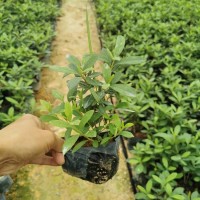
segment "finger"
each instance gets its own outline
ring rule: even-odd
[[[29,164],[34,164],[43,165],[58,166],[60,166],[58,164],[53,157],[45,156],[41,156],[36,158],[32,160],[31,160]]]
[[[35,127],[41,128],[42,124],[41,126],[41,122],[38,117],[35,116],[30,114],[24,114],[23,116],[12,123],[4,128],[4,130],[8,130],[12,128],[14,128],[12,127],[17,125],[15,124],[23,124],[23,125],[25,124],[26,126]]]
[[[34,126],[35,124],[38,128],[42,128],[42,124],[39,118],[33,115],[29,114],[25,114],[18,120],[22,120],[20,121],[25,120],[26,120],[30,123],[34,123]]]
[[[55,150],[57,152],[61,153],[63,148],[64,140],[56,135],[57,134],[53,134],[55,135],[55,141],[53,146],[53,150]]]
[[[63,165],[65,162],[64,155],[61,153],[57,153],[59,152],[52,151],[52,155],[54,159],[58,165]]]
[[[46,130],[50,130],[50,126],[46,123],[42,123],[40,119],[37,117],[33,115],[29,114],[25,114],[18,120],[22,119],[20,120],[29,120],[31,122],[32,120],[33,124],[34,122],[36,126],[41,129]]]
[[[45,137],[48,141],[48,151],[51,150],[51,149],[56,151],[57,152],[62,152],[62,148],[64,143],[64,140],[59,137],[54,133],[50,131],[46,130],[45,130],[42,132],[46,134]]]
[[[51,130],[50,125],[46,123],[41,123],[41,129],[46,130]]]

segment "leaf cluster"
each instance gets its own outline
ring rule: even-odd
[[[18,1],[10,0],[8,1],[0,1],[0,99],[1,103],[0,112],[4,117],[0,117],[0,127],[2,127],[13,120],[15,118],[10,118],[8,113],[7,118],[6,115],[11,106],[14,111],[14,115],[29,111],[30,103],[29,103],[33,97],[33,88],[38,81],[41,68],[40,60],[48,53],[49,46],[51,41],[54,36],[54,31],[53,29],[55,18],[58,14],[58,4],[57,0],[44,1],[38,0],[35,1],[23,0]],[[9,118],[9,120],[5,119]]]
[[[149,197],[143,189],[139,188],[141,194],[139,194],[137,199],[199,199],[200,195],[194,190],[199,190],[199,166],[200,120],[200,85],[199,44],[200,40],[198,27],[200,22],[199,9],[198,1],[175,0],[173,1],[159,0],[155,1],[149,0],[144,0],[140,1],[134,0],[127,1],[121,0],[102,1],[96,0],[96,4],[99,24],[102,34],[101,33],[103,45],[109,48],[113,43],[115,37],[119,32],[127,37],[127,45],[124,52],[125,55],[147,55],[147,62],[140,66],[132,66],[120,69],[125,75],[122,82],[130,84],[135,90],[137,98],[130,99],[129,106],[136,112],[127,114],[127,120],[136,123],[135,132],[146,134],[147,139],[137,144],[133,151],[135,157],[129,161],[135,166],[136,172],[146,180],[151,179],[154,186],[152,190],[148,191]],[[163,171],[168,171],[169,174],[177,173],[177,179],[166,188],[158,184],[153,177],[162,175]],[[175,197],[169,196],[180,187],[182,188]],[[160,194],[159,198],[156,195]]]
[[[121,66],[144,62],[146,58],[130,57],[121,57],[120,54],[121,54],[125,44],[125,38],[121,36],[118,36],[116,42],[115,47],[112,52],[108,49],[104,49],[98,54],[91,53],[84,56],[81,61],[75,57],[70,55],[68,58],[69,65],[66,67],[50,66],[51,69],[64,73],[64,76],[72,75],[67,83],[68,89],[67,99],[57,92],[53,92],[55,97],[61,99],[61,104],[54,108],[47,109],[49,114],[42,116],[42,119],[53,125],[64,128],[66,128],[64,150],[64,154],[73,147],[73,151],[77,150],[82,146],[89,143],[96,147],[100,145],[105,145],[116,138],[117,136],[132,137],[132,133],[127,130],[129,128],[134,124],[130,123],[125,123],[120,116],[120,111],[127,111],[127,99],[134,97],[136,92],[134,90],[129,84],[121,83],[122,73],[117,70]],[[48,108],[49,102],[44,102],[47,104],[46,108]],[[94,65],[99,61],[98,66]],[[79,143],[80,138],[84,138]],[[133,112],[130,108],[129,111]]]

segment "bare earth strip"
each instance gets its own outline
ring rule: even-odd
[[[28,179],[29,189],[31,193],[31,199],[36,200],[130,200],[134,199],[126,166],[126,162],[120,148],[120,164],[118,172],[113,178],[113,179],[102,185],[96,185],[71,176],[70,176],[62,171],[61,167],[34,166],[30,166],[25,169],[28,170]],[[58,18],[56,30],[57,34],[54,43],[53,41],[50,63],[61,66],[67,66],[66,55],[71,54],[81,58],[84,54],[88,52],[87,35],[85,19],[86,6],[89,11],[91,28],[93,49],[96,52],[100,51],[100,45],[95,18],[91,3],[83,0],[67,0],[63,2],[62,9],[62,15]],[[58,89],[62,92],[67,93],[66,86],[66,80],[63,79],[61,74],[44,69],[42,73],[41,88],[38,92],[37,96],[37,100],[43,99],[52,101],[50,94],[53,89]]]

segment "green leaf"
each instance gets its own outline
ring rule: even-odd
[[[147,194],[147,197],[150,199],[156,199],[156,196],[155,196],[151,194]]]
[[[137,174],[141,174],[144,170],[144,165],[141,163],[137,165],[135,169],[135,170]]]
[[[103,84],[101,82],[95,79],[89,77],[85,77],[87,78],[85,79],[87,83],[93,86],[100,86]]]
[[[72,151],[72,153],[76,152],[77,151],[83,146],[86,144],[87,140],[84,140],[82,141],[75,145],[75,146]]]
[[[67,57],[68,62],[76,66],[80,66],[81,64],[79,60],[77,59],[79,58],[74,57],[76,56],[70,55],[68,56]]]
[[[72,119],[72,112],[73,112],[71,104],[69,102],[65,102],[65,115],[67,119],[67,120],[71,121]]]
[[[180,155],[175,155],[177,156],[172,156],[171,159],[175,161],[179,161],[183,159],[182,158]]]
[[[100,60],[110,65],[111,65],[112,61],[112,58],[109,51],[108,50],[103,48],[99,55],[99,60]]]
[[[75,95],[76,94],[78,85],[81,80],[81,78],[80,77],[76,77],[74,78],[70,80],[69,80],[67,84],[69,89],[68,93],[67,97],[68,95],[68,99],[69,99]]]
[[[146,186],[146,190],[149,194],[151,191],[153,183],[151,179],[147,182]]]
[[[81,76],[82,74],[82,70],[80,66],[72,64],[71,62],[68,66],[69,69],[72,70],[74,75],[77,76]],[[64,74],[65,77],[67,74]]]
[[[177,200],[185,200],[185,196],[184,198],[183,196],[178,194],[175,194],[170,197],[173,198]]]
[[[128,138],[132,138],[133,137],[133,133],[132,133],[128,131],[123,131],[119,134],[122,135],[124,137]]]
[[[200,200],[200,197],[195,197],[197,198],[192,198],[192,200]]]
[[[92,95],[97,102],[100,102],[100,99],[96,92],[95,92],[93,88],[91,88],[90,91]]]
[[[181,127],[178,125],[177,125],[174,130],[174,133],[177,135],[180,133]]]
[[[74,120],[69,123],[72,125],[79,125],[80,124],[80,120],[78,119],[76,120]]]
[[[79,135],[74,135],[65,140],[63,147],[63,154],[65,155],[74,145],[77,141],[79,137]]]
[[[157,176],[156,175],[152,175],[153,179],[157,182],[161,184],[162,184],[162,180]]]
[[[96,148],[100,145],[99,144],[97,140],[94,140],[92,144],[94,148]]]
[[[115,67],[120,66],[129,66],[138,64],[142,64],[145,63],[146,59],[144,57],[136,56],[130,56],[132,57],[127,57],[123,58],[119,61],[115,63]]]
[[[67,128],[67,130],[65,132],[65,140],[66,140],[71,136],[72,128]]]
[[[91,130],[89,131],[84,135],[87,137],[88,137],[92,138],[97,136],[97,132],[95,130]]]
[[[53,66],[48,66],[48,68],[54,71],[64,73],[66,75],[73,74],[74,72],[74,71],[67,67]]]
[[[85,126],[86,122],[87,124],[88,122],[91,118],[94,112],[94,110],[89,110],[91,111],[86,112],[82,118],[80,122],[79,126],[81,129]]]
[[[83,108],[85,109],[91,106],[95,101],[94,97],[91,95],[86,96],[83,100]]]
[[[178,174],[174,172],[174,173],[171,174],[167,177],[166,182],[169,182],[175,179],[176,179],[177,175]]]
[[[118,36],[116,42],[115,47],[113,51],[114,56],[119,56],[123,50],[125,45],[125,38],[122,36]]]
[[[109,124],[109,133],[110,131],[111,135],[116,136],[117,131],[117,127],[113,124]]]
[[[104,90],[108,90],[110,86],[110,84],[104,83],[102,86],[103,91]]]
[[[147,193],[144,187],[143,187],[139,185],[137,187],[139,190],[140,191],[144,193],[144,194],[148,194]]]
[[[64,107],[64,103],[59,104],[61,105],[55,107],[54,109],[53,107],[52,113],[57,113],[55,114],[63,112],[65,105]]]
[[[191,196],[191,200],[200,200],[199,193],[196,191],[192,193]]]
[[[166,157],[163,157],[162,160],[162,162],[165,168],[167,169],[168,167],[168,161]]]
[[[40,110],[42,111],[46,111],[50,112],[52,107],[51,103],[47,101],[43,100],[40,100]]]
[[[123,84],[115,84],[111,85],[111,88],[122,95],[123,96],[131,97],[135,97],[135,93],[136,93],[134,89],[134,88],[131,87],[131,86]]]
[[[10,107],[8,111],[8,115],[11,117],[15,116],[14,115],[14,108],[12,107]]]
[[[171,196],[172,192],[172,188],[170,184],[168,182],[165,187],[165,189],[168,195]]]
[[[55,98],[60,100],[63,101],[64,97],[65,96],[56,90],[54,90],[53,89],[52,94],[54,97]]]
[[[6,100],[14,105],[18,108],[21,108],[21,106],[18,101],[17,101],[14,99],[10,97],[6,97]]]
[[[111,67],[110,69],[109,65],[105,64],[103,66],[103,72],[102,73],[106,83],[110,83],[111,79]]]
[[[54,120],[58,120],[58,118],[56,116],[52,115],[44,115],[40,117],[41,121],[46,122],[53,121]]]
[[[156,133],[158,134],[154,134],[154,136],[163,138],[164,139],[170,143],[171,145],[173,141],[172,140],[172,136],[168,134],[164,133]]]
[[[184,152],[181,157],[184,158],[186,158],[190,156],[191,152],[189,151],[185,152]]]
[[[132,158],[128,159],[127,162],[128,162],[132,165],[135,165],[139,163],[140,161],[136,159]]]
[[[103,74],[100,72],[94,72],[92,73],[91,73],[89,77],[91,78],[95,78]]]
[[[123,75],[124,74],[120,72],[116,72],[114,75],[114,77],[111,82],[111,84],[115,84],[120,81]]]
[[[132,123],[129,123],[125,124],[124,128],[126,129],[132,127],[133,127],[134,124]]]
[[[69,125],[66,121],[58,120],[53,120],[48,122],[50,123],[50,124],[54,126],[56,126],[62,128],[68,128],[69,126]]]
[[[85,70],[89,68],[93,68],[94,66],[94,65],[98,59],[98,55],[96,54],[89,54],[91,55],[87,56],[87,59],[83,66],[84,71]]]
[[[146,194],[137,192],[134,196],[135,196],[135,199],[142,200],[147,200],[147,198]]]
[[[118,114],[113,114],[112,119],[113,124],[119,129],[121,128],[122,124],[122,123]]]
[[[108,143],[109,140],[110,142],[111,138],[112,137],[106,137],[102,139],[101,144],[102,145]]]

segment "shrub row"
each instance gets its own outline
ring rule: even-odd
[[[11,0],[4,0],[0,2],[0,128],[9,123],[14,119],[18,113],[27,112],[30,107],[30,101],[33,97],[33,86],[37,83],[39,74],[41,69],[41,65],[40,61],[47,53],[49,49],[51,41],[54,35],[54,29],[53,29],[55,18],[58,14],[58,0],[17,0],[19,1]]]
[[[131,106],[136,112],[126,116],[127,120],[135,123],[135,134],[146,134],[146,139],[136,145],[133,150],[134,156],[129,162],[133,164],[136,172],[143,181],[138,187],[137,199],[179,199],[185,200],[189,199],[196,200],[200,199],[199,189],[200,173],[200,62],[200,5],[198,0],[176,0],[172,1],[164,0],[112,0],[108,1],[104,0],[95,0],[99,25],[101,32],[102,41],[104,46],[110,48],[113,44],[117,34],[126,36],[126,54],[137,55],[146,55],[148,61],[143,65],[130,67],[121,69],[126,76],[123,81],[130,83],[135,89],[136,97],[130,100]]]

